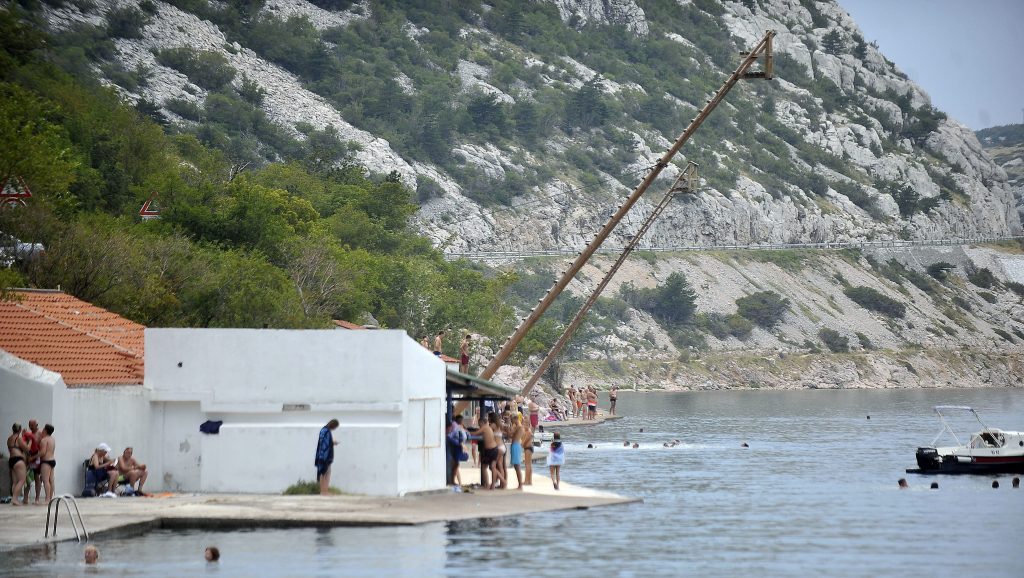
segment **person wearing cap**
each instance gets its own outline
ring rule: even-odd
[[[88,468],[94,480],[98,483],[105,478],[107,479],[107,491],[113,491],[116,486],[116,482],[118,473],[115,463],[111,456],[112,450],[108,444],[104,443],[99,443],[94,452],[90,458]]]

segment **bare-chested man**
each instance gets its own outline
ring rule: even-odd
[[[596,391],[593,387],[589,387],[586,392],[587,414],[589,420],[595,420],[597,416],[597,409],[598,397]]]
[[[576,403],[577,399],[577,395],[576,391],[574,387],[570,386],[567,394],[569,402],[569,406],[570,418],[575,417],[577,404]]]
[[[438,332],[434,338],[433,343],[434,347],[433,352],[436,356],[440,357],[442,354],[443,339],[446,333],[443,330]]]
[[[148,477],[148,472],[145,464],[139,463],[133,456],[133,448],[127,447],[117,462],[117,471],[124,479],[127,484],[132,487],[137,495],[145,495],[143,492],[143,486]],[[138,483],[137,487],[134,485]]]
[[[522,414],[517,412],[513,416],[511,425],[509,438],[511,442],[509,453],[510,457],[510,461],[515,471],[518,484],[517,489],[522,491],[524,483],[522,468],[522,464],[524,457],[524,447],[522,442],[524,427]]]
[[[497,443],[491,425],[491,417],[496,416],[492,411],[487,418],[483,419],[477,432],[481,439],[478,444],[480,451],[480,468],[481,480],[480,485],[482,489],[493,489],[495,479],[497,476],[497,472],[495,463],[498,457]]]
[[[530,427],[535,430],[539,423],[539,416],[540,406],[531,398],[528,403],[528,407],[530,423]]]
[[[525,471],[522,485],[528,486],[532,485],[532,465],[534,449],[533,440],[534,434],[530,423],[524,422],[520,439],[524,454],[523,453],[524,469]]]
[[[45,493],[47,504],[53,498],[54,486],[54,469],[56,465],[55,454],[55,440],[53,436],[54,428],[51,424],[47,424],[43,427],[41,438],[39,442],[40,450],[39,449],[41,465],[40,471],[42,479],[42,483]]]
[[[462,373],[468,373],[469,367],[469,351],[471,340],[471,335],[467,334],[460,343],[460,367],[459,371]]]

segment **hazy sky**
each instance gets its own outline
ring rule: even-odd
[[[973,129],[1023,122],[1024,108],[1024,0],[838,0],[861,28],[867,41],[877,41],[882,52],[931,96],[934,105]]]

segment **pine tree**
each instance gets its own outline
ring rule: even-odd
[[[846,52],[846,43],[840,32],[836,29],[833,29],[825,35],[822,40],[822,45],[826,53],[837,56]]]

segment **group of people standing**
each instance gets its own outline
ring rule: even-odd
[[[597,417],[597,410],[598,398],[596,390],[593,386],[581,387],[577,390],[574,386],[569,387],[567,394],[569,401],[570,409],[573,418],[581,418],[584,420],[595,420]]]
[[[48,423],[40,430],[37,420],[31,419],[27,430],[19,423],[12,424],[12,434],[6,439],[9,456],[8,465],[11,472],[12,486],[11,504],[15,506],[28,505],[30,491],[28,479],[30,474],[34,482],[35,492],[34,505],[42,505],[40,498],[40,487],[44,488],[46,504],[52,499],[54,486],[55,450],[54,427]]]
[[[462,373],[468,373],[469,367],[469,354],[472,338],[470,334],[466,334],[464,338],[460,341],[459,356],[459,371]],[[432,351],[434,355],[440,357],[442,353],[443,342],[446,332],[442,329],[433,337],[433,347],[431,347],[431,343],[425,335],[420,338],[420,344],[425,348]]]

